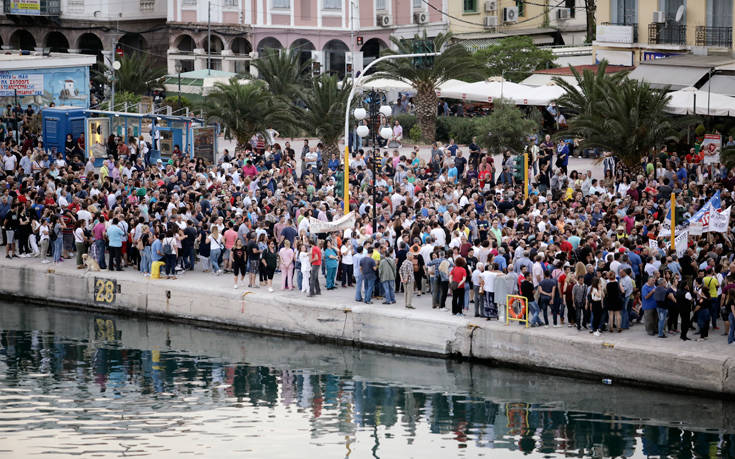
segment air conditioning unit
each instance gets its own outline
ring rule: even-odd
[[[497,10],[497,0],[489,0],[485,2],[485,12],[493,12]]]
[[[496,16],[486,16],[483,23],[486,28],[490,28],[497,27],[498,25],[498,17]]]
[[[557,19],[560,20],[569,20],[571,17],[571,9],[569,8],[559,8],[557,11]]]
[[[414,23],[419,24],[424,24],[428,22],[428,13],[424,12],[418,12],[414,13]]]
[[[377,22],[379,26],[383,27],[387,27],[391,25],[392,23],[392,19],[390,15],[378,15],[377,18]]]
[[[503,22],[508,23],[516,23],[518,20],[518,7],[506,7],[504,8],[503,9]]]
[[[653,14],[652,22],[655,23],[664,23],[666,22],[665,13],[662,11],[654,11]]]

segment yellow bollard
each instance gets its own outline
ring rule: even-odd
[[[160,272],[165,263],[161,261],[156,261],[152,263],[151,276],[152,279],[160,279]]]

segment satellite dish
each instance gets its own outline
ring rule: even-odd
[[[680,23],[683,17],[685,11],[685,7],[684,5],[680,5],[680,6],[677,10],[675,19],[677,23]]]

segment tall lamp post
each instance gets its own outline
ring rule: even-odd
[[[372,140],[371,145],[372,149],[371,158],[372,188],[373,226],[373,234],[377,233],[376,181],[377,183],[376,169],[379,151],[377,140],[378,135],[382,138],[388,140],[392,134],[391,128],[387,126],[379,129],[381,115],[387,118],[392,114],[392,110],[390,106],[380,104],[381,100],[381,94],[373,90],[367,93],[367,99],[368,111],[361,107],[354,110],[354,115],[358,122],[365,120],[367,116],[374,127],[371,131],[366,125],[359,125],[356,132],[359,137],[366,138],[372,131]],[[349,203],[349,197],[347,192],[349,188],[348,180],[349,176],[345,174],[345,191],[344,195],[345,203],[345,209],[348,209]],[[349,152],[349,147],[347,147],[346,154],[346,162]],[[345,172],[348,175],[348,165]]]
[[[178,109],[181,109],[181,77],[182,65],[180,61],[177,61],[175,65],[175,71],[177,72],[178,78]]]

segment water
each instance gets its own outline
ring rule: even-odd
[[[558,457],[664,456],[669,457],[735,457],[735,413],[733,402],[671,394],[540,374],[304,342],[295,339],[202,329],[195,327],[27,305],[0,303],[0,457],[141,457],[170,458],[191,455],[203,457],[333,458]]]

